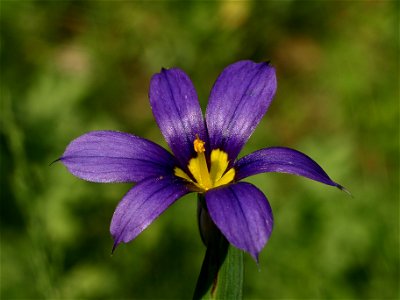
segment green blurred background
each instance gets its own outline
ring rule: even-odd
[[[244,293],[246,299],[393,299],[399,297],[399,54],[399,4],[394,1],[378,1],[167,2],[91,1],[1,1],[1,19],[1,299],[184,299],[191,298],[205,251],[196,228],[196,200],[194,195],[186,196],[175,204],[134,241],[121,247],[111,256],[112,240],[109,233],[109,225],[114,208],[132,184],[95,184],[76,179],[60,164],[48,165],[58,158],[71,140],[91,130],[109,129],[130,132],[166,145],[152,117],[147,95],[150,77],[162,67],[180,67],[188,73],[196,86],[203,110],[214,80],[226,65],[242,59],[270,60],[277,70],[278,92],[267,114],[244,149],[242,155],[263,147],[280,145],[298,149],[316,159],[332,177],[353,192],[354,199],[337,190],[306,179],[282,174],[262,174],[249,179],[265,192],[274,210],[275,227],[271,238],[261,255],[259,268],[246,254]]]

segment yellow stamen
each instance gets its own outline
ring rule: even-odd
[[[205,147],[204,149],[205,142],[201,140],[197,134],[196,133],[196,138],[193,144],[194,144],[194,150],[198,153],[206,152],[205,151]]]
[[[210,178],[207,164],[204,152],[205,152],[205,147],[204,149],[205,142],[203,141],[196,134],[196,138],[194,142],[194,150],[198,153],[196,158],[190,160],[189,163],[188,167],[190,171],[198,182],[202,182],[204,188],[208,189],[212,187],[211,179]]]
[[[197,157],[193,158],[189,161],[188,168],[191,174],[195,180],[192,180],[184,171],[177,167],[174,170],[175,175],[184,179],[195,185],[197,187],[204,191],[206,191],[212,188],[224,185],[230,183],[235,178],[235,172],[234,168],[227,170],[229,163],[227,153],[219,149],[215,149],[211,151],[210,160],[210,172],[208,168],[205,155],[205,142],[203,141],[196,134],[196,138],[194,142],[194,149],[197,153]]]

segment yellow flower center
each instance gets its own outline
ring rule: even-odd
[[[204,147],[205,143],[196,134],[196,138],[194,142],[194,149],[198,155],[189,161],[188,168],[195,181],[192,180],[182,169],[175,167],[174,171],[175,175],[184,179],[192,183],[197,187],[204,191],[229,183],[234,180],[235,172],[234,167],[227,170],[229,161],[227,153],[219,149],[212,150],[210,160],[210,171],[208,168],[205,155],[205,149]]]

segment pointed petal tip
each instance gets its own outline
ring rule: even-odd
[[[347,194],[352,198],[354,198],[353,194],[347,189],[343,186],[339,184],[336,184],[336,187]]]
[[[62,157],[59,158],[53,161],[48,165],[50,166],[54,165],[53,164],[62,160]]]
[[[265,60],[267,61],[262,61],[259,63],[258,63],[259,65],[268,69],[274,73],[275,73],[275,67],[271,64],[271,60]]]
[[[234,247],[248,254],[252,257],[256,264],[259,269],[260,267],[260,265],[259,256],[262,250],[261,248],[261,250],[257,252],[258,251],[253,252],[246,249],[242,249],[237,247],[234,245],[230,243],[230,247]]]
[[[173,72],[184,72],[184,71],[177,67],[171,66],[173,67],[161,67],[160,72],[153,75],[154,76],[159,74],[168,75],[168,73],[172,71]]]
[[[260,266],[259,261],[259,252],[255,252],[257,253],[250,253],[250,254],[255,261],[259,269]]]
[[[112,257],[116,249],[119,244],[119,242],[115,241],[112,248],[111,253],[111,255]]]

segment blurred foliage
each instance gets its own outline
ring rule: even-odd
[[[305,152],[318,161],[333,178],[352,191],[354,198],[329,187],[308,180],[281,174],[259,175],[249,179],[265,192],[274,210],[275,226],[271,239],[262,253],[259,267],[246,254],[244,298],[305,299],[393,299],[399,297],[399,52],[398,36],[399,6],[398,1],[320,1],[220,2],[40,1],[1,1],[1,22],[1,136],[1,299],[121,299],[188,298],[192,295],[205,250],[198,235],[195,216],[196,204],[194,195],[186,196],[175,204],[133,242],[119,247],[114,255],[110,255],[112,243],[108,228],[114,208],[131,184],[93,184],[76,179],[60,164],[48,165],[58,158],[71,140],[90,130],[107,129],[127,131],[166,145],[153,119],[147,96],[151,75],[164,67],[180,66],[192,77],[204,109],[213,82],[225,66],[240,59],[270,60],[277,69],[278,91],[271,108],[241,154],[272,145],[288,146]]]

